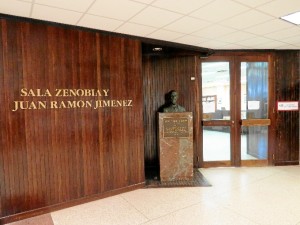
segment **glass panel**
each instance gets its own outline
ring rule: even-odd
[[[230,79],[229,62],[206,62],[202,64],[202,92],[203,120],[230,120]]]
[[[221,161],[230,160],[230,127],[222,126],[207,126],[203,127],[203,160],[206,161]]]
[[[260,160],[267,159],[268,149],[268,127],[266,126],[258,126],[246,127],[242,126],[241,143],[241,159],[244,160]]]
[[[268,119],[268,62],[242,62],[241,65],[241,119]],[[267,159],[268,149],[268,127],[264,126],[254,126],[246,127],[242,126],[241,143],[241,160],[258,160]]]
[[[241,65],[241,119],[264,119],[268,118],[268,110],[267,112],[268,106],[268,62],[242,62]]]

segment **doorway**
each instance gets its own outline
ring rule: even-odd
[[[258,166],[268,165],[270,154],[268,147],[268,129],[271,122],[268,115],[269,111],[269,89],[270,67],[270,58],[266,55],[261,56],[215,56],[201,61],[202,106],[203,155],[203,163],[203,167],[229,166]]]

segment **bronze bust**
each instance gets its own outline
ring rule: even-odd
[[[175,90],[173,90],[169,92],[169,100],[170,104],[166,107],[163,108],[163,112],[167,113],[180,112],[184,112],[186,111],[185,108],[177,104],[178,94]]]

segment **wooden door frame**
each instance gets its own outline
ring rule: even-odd
[[[200,80],[201,84],[200,97],[201,103],[202,101],[202,73],[201,71],[203,62],[229,62],[230,78],[230,87],[234,84],[235,80],[230,77],[234,76],[233,72],[234,70],[234,56],[227,55],[227,56],[218,55],[214,55],[206,59],[201,59],[199,63],[200,63]],[[234,131],[235,127],[232,123],[233,114],[233,110],[231,110],[230,113],[230,120],[221,120],[223,121],[216,120],[204,121],[203,118],[203,113],[201,113],[201,123],[200,127],[201,131],[201,135],[200,139],[203,143],[203,127],[206,126],[223,126],[230,127],[230,132],[232,133]],[[203,144],[201,146],[201,152],[202,158],[201,156],[202,161],[200,163],[201,167],[207,168],[208,167],[227,167],[234,166],[233,162],[234,146],[231,145],[230,150],[230,152],[231,160],[227,161],[211,161],[207,162],[203,161]],[[234,101],[233,93],[234,95],[234,89],[230,88],[230,102]],[[232,138],[233,136],[232,134],[230,137],[230,143],[234,143]]]
[[[271,121],[274,121],[276,103],[274,97],[274,89],[275,85],[274,78],[274,57],[272,53],[268,52],[231,52],[223,51],[205,59],[200,59],[199,63],[200,65],[200,88],[200,101],[202,98],[202,77],[201,66],[202,62],[216,62],[220,61],[225,62],[230,62],[230,76],[234,76],[230,80],[230,102],[235,102],[235,106],[233,109],[231,105],[231,133],[237,135],[231,135],[231,161],[215,161],[203,162],[203,145],[201,145],[200,151],[202,156],[198,166],[203,167],[236,166],[234,167],[245,166],[259,166],[274,165],[274,147],[275,127],[273,123],[269,126],[268,135],[268,160],[241,160],[241,154],[240,150],[241,140],[237,134],[240,134],[241,126],[235,124],[240,123],[241,119],[240,110],[241,112],[240,94],[241,92],[239,82],[240,84],[240,61],[264,61],[268,62],[268,116]],[[203,143],[203,126],[213,124],[215,121],[203,121],[203,115],[201,112],[201,125],[200,123],[201,135],[200,139]],[[225,126],[229,126],[228,121],[223,121]],[[221,125],[220,121],[214,125],[216,126]]]

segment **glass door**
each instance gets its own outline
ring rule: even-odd
[[[269,89],[268,84],[269,64],[267,60],[263,58],[259,60],[255,58],[248,58],[244,60],[240,58],[239,62],[240,70],[239,69],[240,85],[241,111],[240,118],[240,133],[241,143],[240,147],[241,161],[241,165],[252,165],[250,164],[259,165],[268,165],[268,127],[271,123],[271,122],[268,116],[268,103]]]
[[[202,105],[203,119],[202,123],[203,131],[203,162],[204,166],[230,166],[232,161],[231,138],[232,134],[231,111],[231,97],[232,93],[231,82],[231,78],[232,64],[229,59],[223,60],[203,61],[201,65],[202,74],[201,72],[202,80]]]
[[[203,159],[202,166],[207,167],[220,166],[267,165],[269,156],[268,149],[268,127],[271,122],[268,116],[268,110],[269,88],[268,84],[269,76],[269,64],[267,56],[244,57],[240,56],[230,57],[219,57],[214,56],[201,62],[202,96],[202,113]]]

